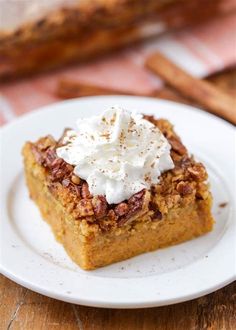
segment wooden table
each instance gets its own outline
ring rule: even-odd
[[[236,330],[236,282],[235,282],[216,292],[195,300],[170,306],[156,308],[132,310],[123,310],[103,309],[80,306],[62,302],[37,294],[14,283],[0,274],[0,330],[11,329],[33,330],[62,329],[70,330],[74,329],[87,330],[106,330],[110,329],[115,330],[182,330]],[[224,89],[236,96],[236,69],[208,78],[212,81]],[[173,91],[167,88],[159,94],[160,97],[175,98]]]

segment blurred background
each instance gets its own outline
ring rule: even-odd
[[[236,33],[236,0],[154,0],[69,0],[65,1],[59,0],[0,0],[0,123],[4,124],[17,116],[41,106],[66,98],[105,94],[133,94],[160,97],[198,105],[212,112],[215,112],[197,99],[193,98],[189,89],[181,91],[176,85],[174,73],[166,78],[158,67],[154,69],[148,62],[149,57],[157,52],[167,57],[172,63],[162,63],[166,73],[170,65],[174,63],[193,77],[202,79],[206,78],[234,97],[235,93]]]

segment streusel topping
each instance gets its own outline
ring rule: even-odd
[[[203,201],[211,198],[207,182],[207,173],[202,163],[196,162],[193,158],[189,156],[187,150],[179,138],[174,131],[172,126],[167,120],[159,119],[158,120],[151,116],[145,116],[145,119],[149,121],[159,128],[171,145],[171,156],[175,165],[174,169],[166,172],[161,175],[159,184],[151,186],[150,191],[146,190],[139,192],[128,199],[118,204],[108,204],[105,196],[94,196],[90,193],[87,182],[80,178],[75,176],[74,171],[74,167],[57,156],[56,151],[61,144],[69,129],[65,130],[61,138],[57,142],[50,135],[40,139],[35,143],[29,143],[29,146],[33,153],[35,162],[42,166],[45,171],[46,177],[46,184],[50,191],[76,220],[81,221],[86,221],[87,224],[97,224],[100,230],[108,231],[113,228],[120,227],[135,221],[137,215],[148,213],[150,217],[151,221],[162,221],[171,210],[177,209],[181,206],[186,206],[192,203],[196,203],[201,204]]]

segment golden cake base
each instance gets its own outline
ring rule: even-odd
[[[187,205],[172,209],[160,220],[153,221],[150,216],[149,212],[137,216],[122,227],[113,228],[109,231],[105,232],[97,229],[95,225],[89,223],[85,220],[76,220],[72,216],[60,202],[51,192],[46,179],[46,172],[44,168],[36,162],[30,147],[26,144],[24,151],[25,170],[26,180],[31,197],[38,206],[43,217],[51,227],[54,234],[57,240],[62,243],[69,256],[81,267],[86,270],[90,270],[129,258],[138,255],[142,253],[177,244],[197,237],[212,230],[214,221],[211,215],[211,194],[207,200],[197,200]]]

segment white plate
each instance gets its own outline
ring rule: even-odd
[[[1,270],[4,275],[27,288],[57,299],[89,306],[129,308],[159,306],[189,300],[213,291],[235,280],[235,208],[233,199],[235,195],[235,132],[233,126],[214,116],[185,105],[150,98],[119,96],[108,97],[92,97],[58,103],[21,117],[1,130],[2,148],[1,163],[2,167],[1,176]],[[194,240],[179,245],[143,255],[93,271],[84,271],[71,261],[60,244],[56,242],[49,227],[40,217],[39,212],[33,202],[29,199],[22,172],[21,148],[26,140],[34,140],[41,136],[51,133],[58,138],[64,127],[73,127],[76,117],[94,115],[113,104],[119,104],[129,109],[136,109],[141,112],[169,119],[175,126],[187,147],[206,165],[209,172],[214,200],[213,212],[216,222],[213,232]],[[227,206],[220,209],[219,204],[227,201]]]

